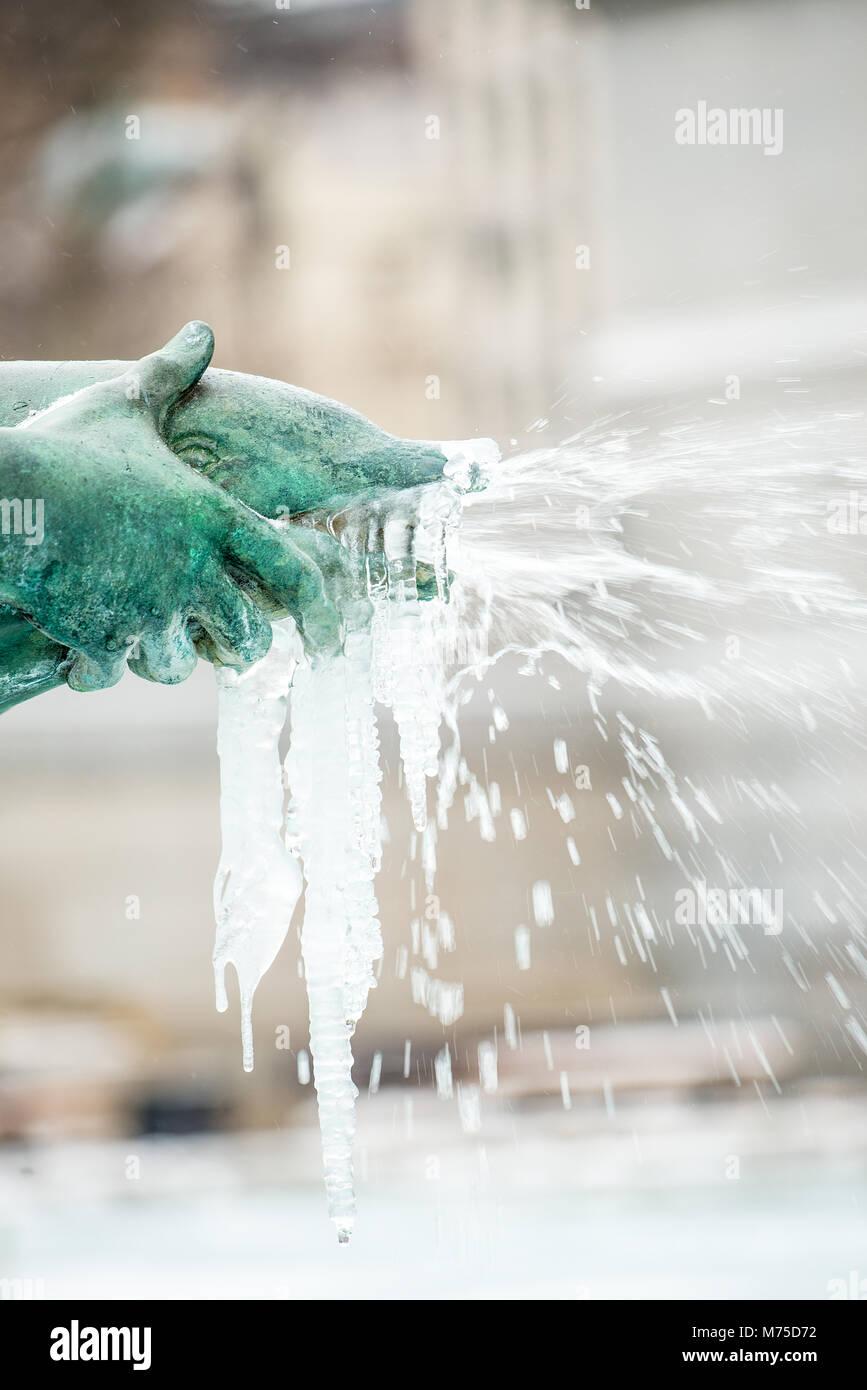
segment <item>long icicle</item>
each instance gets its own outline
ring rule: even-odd
[[[371,678],[371,645],[365,604],[363,624],[349,621],[343,654],[299,669],[294,683],[291,710],[291,746],[285,764],[292,793],[289,824],[290,842],[302,858],[307,886],[302,951],[310,1014],[310,1041],[319,1111],[328,1209],[342,1244],[349,1240],[356,1214],[352,1159],[355,1125],[351,1038],[375,980],[372,967],[383,951],[373,882],[380,862],[380,770]]]
[[[304,882],[299,865],[286,851],[283,836],[283,790],[279,743],[286,715],[287,697],[299,646],[292,621],[275,624],[272,648],[263,660],[243,671],[225,667],[217,670],[219,716],[218,751],[220,761],[222,852],[213,890],[217,932],[213,956],[217,1010],[224,1013],[228,1006],[225,981],[225,966],[233,964],[238,978],[242,1016],[243,1065],[248,1072],[253,1068],[252,1006],[255,990],[284,942]]]

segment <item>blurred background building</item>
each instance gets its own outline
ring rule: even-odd
[[[467,712],[465,744],[505,786],[513,768],[534,834],[485,844],[458,822],[443,843],[439,891],[458,929],[448,976],[465,981],[465,1017],[446,1032],[413,1002],[408,819],[387,734],[389,855],[379,886],[386,941],[382,978],[356,1036],[357,1078],[365,1093],[374,1053],[382,1053],[382,1088],[360,1104],[359,1177],[363,1222],[351,1253],[332,1251],[321,1192],[312,1088],[297,1079],[307,1019],[294,932],[256,998],[257,1069],[241,1073],[237,1017],[213,1012],[210,890],[220,848],[212,672],[171,690],[133,679],[86,700],[65,690],[18,708],[0,722],[4,791],[0,812],[0,1278],[36,1278],[52,1294],[461,1297],[825,1296],[833,1278],[865,1277],[863,1053],[840,1024],[823,957],[782,958],[777,942],[758,941],[750,970],[703,962],[688,943],[665,959],[663,975],[595,940],[585,905],[636,871],[668,903],[673,881],[645,849],[613,856],[600,808],[616,777],[575,684],[529,685],[504,666],[496,690],[511,719],[508,741],[489,748],[487,690]],[[864,7],[855,0],[677,0],[577,5],[571,0],[198,0],[76,0],[74,7],[0,5],[0,347],[4,358],[137,358],[195,316],[216,329],[216,365],[282,378],[350,403],[393,432],[427,439],[495,435],[507,451],[561,438],[608,416],[642,423],[787,417],[815,408],[861,413],[867,363]],[[818,855],[864,832],[864,789],[846,748],[828,749],[838,781],[819,773],[771,720],[738,745],[673,711],[640,709],[681,766],[721,774],[770,765],[806,809],[804,837]],[[700,102],[784,110],[784,151],[682,148],[673,141],[674,112]],[[577,818],[581,870],[565,854],[553,739],[584,750],[594,778]],[[514,929],[530,915],[527,884],[550,881],[557,917],[524,972],[514,956]],[[863,1005],[864,980],[843,952],[845,935],[815,912],[840,960],[839,988]],[[459,1095],[447,1106],[433,1090],[433,1056],[448,1041]],[[733,837],[748,855],[756,809],[735,801]],[[486,1093],[477,1048],[497,1043],[499,1089]],[[592,1049],[575,1048],[575,1028],[594,1029]]]

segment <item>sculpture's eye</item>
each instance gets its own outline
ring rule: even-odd
[[[214,442],[208,438],[196,437],[187,437],[174,442],[172,446],[174,452],[194,469],[206,469],[219,461]]]

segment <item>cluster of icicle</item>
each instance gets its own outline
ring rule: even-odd
[[[325,520],[346,550],[355,575],[354,587],[335,598],[341,609],[344,638],[341,653],[309,662],[292,620],[275,624],[273,645],[266,658],[248,670],[218,670],[222,856],[215,884],[216,942],[214,958],[218,1010],[226,1010],[225,967],[233,964],[239,983],[245,1070],[253,1067],[252,1008],[255,989],[283,944],[302,890],[306,890],[301,945],[310,1019],[310,1045],[319,1112],[328,1207],[342,1244],[349,1240],[355,1216],[352,1158],[355,1123],[351,1039],[373,985],[383,946],[374,884],[382,856],[381,779],[376,704],[391,708],[398,731],[403,774],[415,829],[426,830],[427,781],[438,773],[443,674],[438,628],[448,611],[448,539],[458,523],[462,494],[473,466],[497,458],[491,441],[451,447],[444,481],[380,502],[361,504]],[[419,562],[434,570],[438,596],[421,602],[416,584]],[[282,770],[279,744],[289,708],[290,747]]]

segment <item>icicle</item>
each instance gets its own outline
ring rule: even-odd
[[[283,841],[283,790],[278,743],[285,718],[287,694],[298,647],[293,622],[275,624],[273,645],[266,658],[244,672],[225,667],[217,669],[219,713],[218,749],[221,771],[221,810],[222,852],[214,887],[214,901],[217,930],[213,957],[217,1011],[224,1012],[228,1006],[225,983],[225,966],[233,964],[238,979],[242,1014],[243,1065],[247,1072],[253,1068],[252,1008],[254,993],[284,941],[303,884],[298,863],[287,854]]]
[[[352,1161],[357,1090],[352,1080],[351,1038],[375,980],[372,967],[383,951],[373,882],[381,859],[378,737],[374,720],[370,637],[356,610],[349,614],[344,653],[298,671],[292,694],[290,751],[285,766],[292,795],[289,823],[290,842],[302,858],[307,886],[302,948],[310,1014],[310,1041],[319,1111],[328,1205],[341,1243],[349,1241],[355,1213]]]
[[[427,822],[427,778],[437,775],[439,752],[439,728],[442,704],[440,672],[431,648],[429,627],[418,598],[413,525],[400,515],[387,523],[384,539],[389,598],[385,605],[375,596],[375,613],[378,624],[375,647],[377,699],[392,707],[399,734],[405,784],[416,830],[423,830]]]

